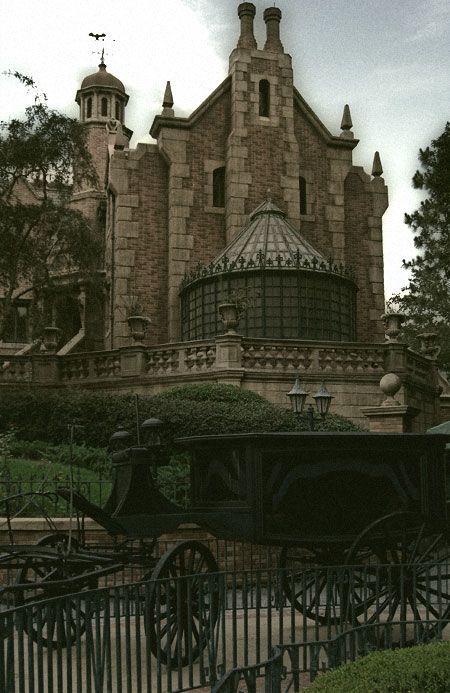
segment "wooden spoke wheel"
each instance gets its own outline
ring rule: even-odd
[[[432,638],[435,626],[426,623],[430,621],[435,622],[450,612],[450,569],[449,562],[450,554],[446,533],[433,531],[422,516],[416,513],[399,511],[381,518],[366,528],[354,542],[349,551],[347,559],[348,564],[361,564],[361,568],[352,570],[350,576],[352,587],[350,598],[347,603],[347,621],[355,623],[373,624],[395,621],[405,622],[410,621],[423,622],[422,641]],[[408,641],[406,625],[401,639]],[[393,636],[398,639],[398,633]]]
[[[219,611],[219,597],[217,576],[213,575],[218,572],[218,566],[212,554],[207,547],[196,541],[187,541],[174,546],[159,561],[151,575],[152,582],[146,612],[145,622],[152,653],[163,663],[173,666],[184,666],[196,659],[212,637]]]
[[[297,547],[283,547],[279,557],[279,563],[281,583],[284,595],[296,610],[321,625],[335,625],[341,622],[341,614],[347,599],[347,584],[340,576],[342,570],[337,567],[343,563],[343,552],[336,546],[327,545],[322,547],[308,549]]]
[[[83,573],[95,571],[95,566],[91,565],[87,568],[86,563],[77,561],[69,554],[69,535],[55,533],[42,538],[36,545],[41,547],[56,549],[56,556],[37,555],[28,557],[17,574],[17,584],[30,586],[18,588],[14,594],[15,606],[32,605],[24,614],[23,628],[33,640],[47,647],[51,644],[66,647],[85,631],[87,618],[83,599],[73,593],[97,588],[98,580],[95,576],[83,577]],[[70,582],[66,586],[59,582],[79,576],[81,582]],[[78,544],[73,537],[70,546],[74,553],[78,548]],[[61,599],[45,604],[39,603],[53,597],[61,597]]]

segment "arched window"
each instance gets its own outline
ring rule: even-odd
[[[307,215],[307,202],[306,185],[306,181],[304,177],[300,176],[299,179],[299,191],[300,215]]]
[[[115,118],[118,120],[120,120],[120,102],[116,100],[115,105]]]
[[[270,83],[266,79],[262,79],[259,83],[259,116],[269,117],[270,113]]]
[[[213,207],[225,207],[225,167],[220,167],[213,170]]]
[[[92,99],[90,96],[87,100],[86,105],[86,118],[91,118],[92,114]]]
[[[107,116],[108,114],[108,99],[105,97],[104,96],[101,100],[101,115],[103,116]]]

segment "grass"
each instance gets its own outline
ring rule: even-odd
[[[13,495],[30,492],[54,492],[58,486],[68,486],[70,479],[70,469],[68,465],[46,460],[32,460],[21,457],[8,457],[0,461],[0,515],[4,515],[4,504],[1,500]],[[102,506],[108,498],[111,488],[111,483],[100,478],[98,473],[90,469],[78,466],[73,468],[73,479],[77,490],[94,503]],[[56,497],[43,501],[36,497],[35,501],[29,503],[21,514],[23,516],[41,516],[45,511],[55,516],[64,516],[68,514],[67,503],[63,500]],[[21,501],[15,501],[14,508],[15,512],[19,511]]]

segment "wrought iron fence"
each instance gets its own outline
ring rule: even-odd
[[[23,603],[0,614],[0,690],[5,692],[76,693],[112,691],[173,693],[214,686],[216,691],[235,692],[241,679],[246,680],[249,693],[255,691],[257,677],[269,674],[273,693],[283,690],[297,691],[321,671],[354,659],[375,648],[399,647],[442,637],[450,619],[449,566],[423,565],[375,566],[368,568],[343,566],[309,569],[299,578],[280,570],[235,571],[188,576],[109,587]],[[290,602],[286,595],[286,581],[299,586],[297,599]],[[410,585],[423,586],[419,597]],[[274,652],[276,646],[282,651],[283,663]],[[274,684],[284,676],[283,689]]]
[[[39,474],[31,475],[25,478],[15,475],[0,477],[0,502],[8,497],[24,494],[47,492],[52,494],[60,487],[69,487],[73,482],[73,488],[91,502],[101,506],[105,504],[111,492],[112,482],[110,476],[99,474],[96,480],[84,480],[76,469],[72,479],[67,475],[49,479]],[[184,479],[166,478],[159,483],[161,490],[169,500],[183,507],[187,507],[188,505],[190,491],[189,482]],[[27,517],[40,517],[44,511],[56,517],[66,517],[69,511],[67,502],[53,494],[51,499],[47,498],[45,507],[27,507]]]

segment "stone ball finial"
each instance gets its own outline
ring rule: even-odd
[[[386,395],[386,399],[382,402],[382,406],[390,406],[395,405],[399,406],[401,404],[395,398],[395,396],[401,388],[401,381],[399,377],[394,373],[387,373],[382,377],[380,381],[379,386],[384,395]]]

